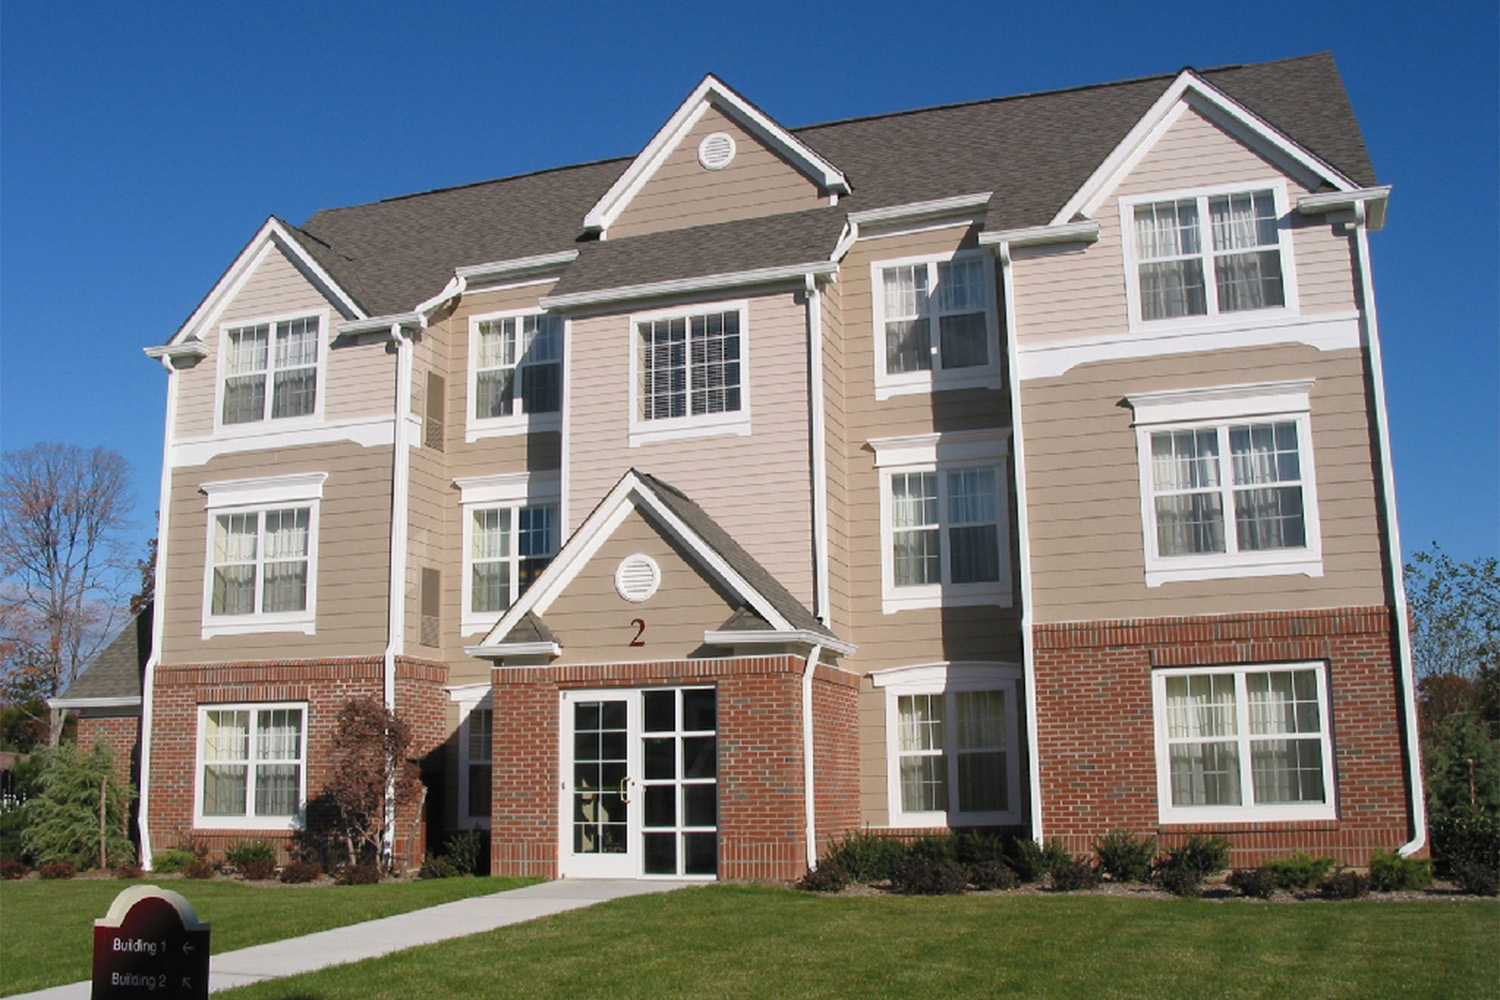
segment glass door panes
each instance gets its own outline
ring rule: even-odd
[[[626,699],[576,701],[572,706],[573,752],[572,761],[571,844],[574,855],[625,854],[629,845],[629,713]]]
[[[642,753],[643,771],[640,782],[645,800],[642,821],[643,873],[650,875],[716,875],[718,865],[717,708],[715,688],[693,688],[642,691]]]

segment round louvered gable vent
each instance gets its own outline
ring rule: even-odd
[[[633,554],[622,560],[615,573],[615,586],[618,594],[624,599],[633,603],[642,603],[655,594],[661,582],[661,572],[657,563],[650,556],[642,554]]]
[[[736,151],[736,145],[733,137],[726,133],[716,132],[705,137],[700,143],[698,150],[698,160],[703,167],[710,170],[719,170],[731,163]]]

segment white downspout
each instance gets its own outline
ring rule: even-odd
[[[410,462],[407,413],[410,406],[413,366],[411,340],[403,334],[400,323],[393,323],[389,332],[397,352],[395,397],[393,409],[393,470],[390,545],[390,570],[388,612],[388,642],[384,653],[383,702],[388,711],[396,712],[396,658],[404,652]],[[395,833],[394,786],[387,786],[385,841],[388,851],[394,851]]]
[[[814,723],[812,698],[814,674],[823,649],[821,643],[812,646],[807,658],[802,676],[802,710],[803,768],[806,862],[808,869],[816,868],[818,859],[816,820],[815,814],[814,757]]]
[[[811,429],[811,469],[813,493],[813,534],[815,585],[815,616],[826,627],[830,622],[830,605],[826,436],[823,357],[823,330],[821,316],[821,293],[814,275],[805,275],[810,340],[809,367],[809,398]]]
[[[1007,241],[996,244],[996,253],[1002,268],[1002,295],[1004,312],[1008,386],[1010,395],[1012,448],[1016,485],[1018,550],[1022,612],[1020,636],[1022,645],[1023,681],[1026,703],[1029,799],[1032,838],[1039,843],[1043,842],[1042,803],[1040,784],[1039,742],[1037,730],[1037,702],[1033,632],[1033,613],[1029,527],[1026,480],[1026,453],[1023,434],[1018,336],[1014,303],[1014,283],[1011,247]]]
[[[1354,202],[1354,223],[1361,292],[1361,304],[1370,363],[1378,454],[1381,465],[1382,497],[1386,511],[1385,526],[1391,589],[1393,594],[1398,661],[1398,679],[1403,697],[1403,712],[1406,735],[1406,758],[1412,810],[1413,838],[1398,848],[1399,855],[1409,856],[1426,844],[1428,836],[1418,741],[1417,712],[1408,606],[1403,577],[1403,560],[1400,538],[1384,385],[1383,369],[1368,242],[1367,201],[1360,199]]]

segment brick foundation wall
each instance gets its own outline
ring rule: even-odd
[[[820,665],[815,672],[813,686],[814,732],[814,783],[815,821],[819,857],[860,826],[858,711],[859,677],[846,670]]]
[[[1325,610],[1041,625],[1035,627],[1036,708],[1044,836],[1059,839],[1074,853],[1087,852],[1096,836],[1114,829],[1157,835],[1164,850],[1181,843],[1190,832],[1222,834],[1231,838],[1233,865],[1246,866],[1295,850],[1334,856],[1342,864],[1366,865],[1374,848],[1392,849],[1410,839],[1412,825],[1404,760],[1400,694],[1390,614],[1383,606]],[[1159,823],[1151,678],[1153,668],[1327,661],[1334,741],[1338,819],[1274,823],[1166,825]]]

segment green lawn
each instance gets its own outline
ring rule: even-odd
[[[1250,904],[1108,897],[821,897],[768,888],[714,886],[619,901],[349,966],[228,992],[224,999],[377,1000],[381,998],[658,998],[691,997],[965,998],[1198,998],[1221,1000],[1254,997],[1440,998],[1444,1000],[1500,996],[1500,902]]]
[[[179,892],[190,901],[200,918],[212,924],[212,952],[217,953],[426,907],[470,896],[503,891],[535,880],[488,878],[464,878],[362,886],[256,887],[230,881],[142,880]],[[0,996],[88,979],[91,975],[93,920],[104,916],[116,895],[135,882],[94,879],[65,881],[0,881]]]

